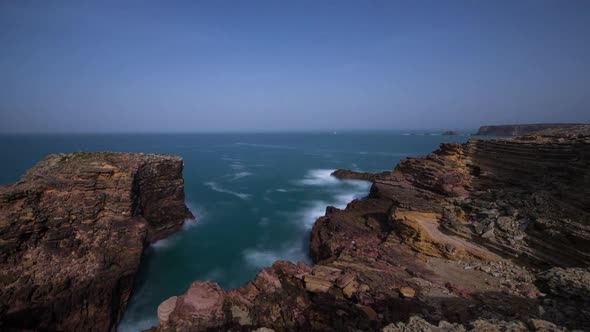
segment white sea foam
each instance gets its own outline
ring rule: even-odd
[[[173,237],[166,237],[168,238],[161,239],[151,244],[151,248],[152,246],[155,250],[159,250],[171,247],[173,243],[172,238]]]
[[[185,220],[182,227],[183,230],[187,230],[192,228],[198,225],[199,224],[201,224],[205,216],[204,210],[201,206],[197,206],[193,203],[190,202],[186,203],[186,204],[189,210],[193,215],[195,219],[185,219]]]
[[[324,187],[327,192],[331,197],[326,200],[320,200],[309,202],[307,207],[302,210],[298,216],[299,220],[306,229],[311,229],[318,218],[325,215],[326,206],[334,206],[341,209],[345,208],[348,203],[354,199],[361,198],[366,196],[370,187],[370,182],[359,180],[340,180],[330,174],[333,170],[321,169],[310,170],[305,176],[304,179],[299,181],[300,184]]]
[[[228,161],[239,161],[239,159],[233,158],[226,155],[223,155],[221,158],[221,160]]]
[[[216,281],[220,279],[223,275],[223,271],[222,270],[218,268],[214,268],[206,273],[205,275],[199,278],[200,280],[209,281]]]
[[[198,225],[200,223],[195,219],[186,219],[183,224],[182,227],[183,230],[187,230],[192,228]]]
[[[187,206],[191,212],[195,217],[194,219],[185,219],[181,229],[182,231],[186,231],[196,226],[202,222],[204,215],[202,208],[197,208],[191,203],[187,203]],[[181,233],[177,232],[163,239],[161,239],[151,244],[152,248],[157,251],[165,250],[173,246],[176,242]]]
[[[253,175],[253,173],[246,171],[240,171],[242,172],[238,172],[234,174],[233,173],[232,180],[237,180],[241,178]]]
[[[158,318],[149,318],[151,319],[133,320],[135,321],[125,320],[116,328],[117,332],[132,332],[143,331],[148,329],[159,324]]]
[[[247,264],[256,268],[261,269],[271,265],[278,260],[287,260],[293,262],[302,261],[309,262],[309,259],[307,255],[302,249],[302,247],[294,244],[290,247],[288,247],[277,250],[249,249],[244,250],[243,256]]]
[[[339,180],[335,177],[330,174],[335,170],[325,169],[312,169],[314,170],[309,170],[302,180],[296,182],[301,185],[322,186],[331,185],[335,185],[339,183]]]
[[[280,255],[276,252],[268,250],[268,251],[252,249],[246,249],[243,253],[244,258],[248,264],[257,268],[263,268],[272,265],[272,263],[280,259]]]
[[[262,144],[250,143],[242,142],[238,142],[234,145],[249,147],[267,148],[282,149],[295,149],[292,147],[280,145]]]
[[[204,184],[208,186],[213,190],[219,192],[228,194],[233,195],[240,198],[245,200],[249,199],[250,195],[249,194],[241,193],[222,188],[217,183],[213,182],[205,182]]]
[[[304,209],[300,212],[300,217],[303,222],[303,226],[307,229],[311,229],[317,219],[325,214],[326,207],[330,205],[328,202],[322,201],[314,201],[309,203],[308,207]]]
[[[279,188],[275,190],[278,192],[281,192],[284,193],[289,191],[287,189]]]
[[[230,164],[230,168],[231,168],[235,170],[243,170],[245,167],[242,163],[238,161],[235,161]]]

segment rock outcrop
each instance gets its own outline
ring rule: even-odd
[[[184,202],[183,160],[174,156],[112,153],[76,153],[70,154],[50,155],[27,172],[17,184],[0,186],[0,331],[38,330],[43,331],[109,331],[113,330],[127,304],[143,250],[147,243],[161,238],[180,228],[185,219],[193,217]]]
[[[311,234],[310,253],[315,265],[311,267],[301,263],[278,262],[260,272],[254,281],[229,293],[213,283],[195,282],[186,294],[163,303],[159,326],[152,331],[203,331],[209,329],[247,330],[263,327],[278,331],[309,330],[332,331],[452,331],[507,330],[511,331],[584,329],[590,326],[589,282],[590,250],[590,131],[582,128],[575,135],[552,132],[515,139],[493,140],[473,139],[464,144],[442,144],[439,150],[425,157],[402,160],[393,172],[373,174],[338,171],[334,175],[348,179],[369,179],[374,183],[367,198],[353,201],[343,210],[328,206],[325,216],[317,219]]]
[[[512,125],[497,125],[481,126],[475,135],[480,136],[516,136],[527,135],[542,131],[553,130],[562,130],[566,131],[571,129],[575,129],[579,126],[584,126],[581,124],[516,124]]]

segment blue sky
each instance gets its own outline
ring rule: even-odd
[[[0,1],[0,133],[19,132],[171,132],[378,129],[473,128],[483,124],[553,122],[590,122],[590,1],[491,1],[73,1]]]

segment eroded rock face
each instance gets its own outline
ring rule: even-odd
[[[0,186],[0,331],[17,330],[108,331],[113,329],[127,304],[144,247],[148,242],[161,238],[178,229],[186,218],[192,217],[184,203],[183,163],[181,158],[173,156],[111,153],[78,153],[65,155],[50,155],[26,173],[17,184]]]
[[[306,330],[337,331],[371,330],[406,331],[474,331],[503,329],[516,331],[582,329],[590,325],[587,299],[590,256],[590,128],[574,133],[563,134],[555,131],[509,140],[471,140],[465,144],[442,144],[440,149],[425,157],[404,159],[393,172],[373,174],[338,171],[335,176],[346,179],[370,179],[374,183],[367,198],[350,202],[344,211],[328,206],[325,216],[318,219],[312,229],[310,254],[316,265],[312,268],[303,264],[277,263],[261,272],[252,283],[223,295],[223,318],[216,311],[209,313],[210,321],[232,330],[266,327],[279,331]],[[189,313],[176,310],[155,331],[200,331],[202,325],[190,325]]]

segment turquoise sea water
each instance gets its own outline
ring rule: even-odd
[[[403,157],[425,155],[436,149],[441,142],[450,141],[464,142],[468,136],[412,135],[400,133],[349,133],[245,134],[122,134],[100,135],[28,135],[0,136],[0,151],[3,161],[0,165],[0,184],[15,182],[19,176],[49,153],[60,153],[82,151],[113,151],[175,154],[184,157],[185,167],[184,172],[187,203],[197,220],[187,222],[183,230],[150,246],[144,258],[131,302],[118,331],[138,331],[157,324],[156,310],[159,303],[171,296],[184,293],[193,280],[212,280],[227,288],[239,287],[253,278],[260,269],[279,259],[307,261],[309,232],[316,218],[323,215],[327,205],[343,207],[355,197],[363,197],[368,193],[369,183],[354,181],[339,181],[329,176],[332,169],[343,168],[365,171],[391,170]]]

